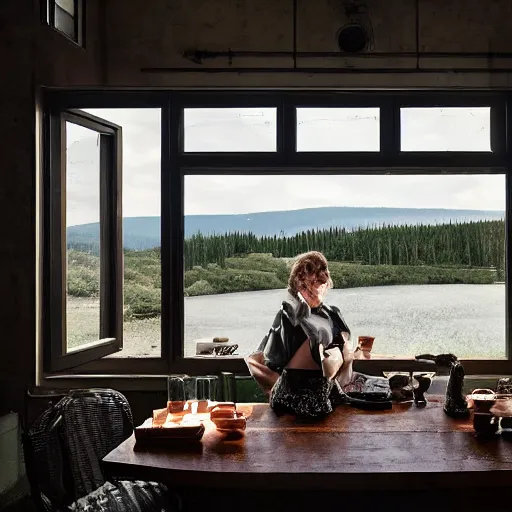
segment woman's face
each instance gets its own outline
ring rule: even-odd
[[[314,274],[307,276],[302,288],[301,292],[310,307],[317,307],[324,301],[328,291],[329,273],[327,267]]]

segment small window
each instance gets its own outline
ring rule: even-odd
[[[277,147],[277,113],[276,108],[186,108],[184,112],[184,152],[275,152]]]
[[[401,151],[429,151],[444,152],[453,151],[476,152],[491,152],[491,124],[490,107],[457,107],[415,108],[401,108]]]
[[[297,108],[297,152],[378,152],[380,148],[380,108]]]
[[[44,17],[45,22],[81,46],[83,46],[83,0],[45,0]]]

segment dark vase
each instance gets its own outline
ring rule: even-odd
[[[449,381],[447,386],[446,397],[444,406],[444,410],[447,415],[454,418],[464,418],[469,416],[469,410],[467,404],[466,398],[463,393],[463,389],[465,373],[462,364],[458,361],[454,361],[451,366]]]

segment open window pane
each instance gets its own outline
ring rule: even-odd
[[[122,157],[123,161],[122,193],[123,240],[124,261],[123,286],[124,305],[123,312],[123,350],[112,355],[114,357],[161,357],[161,253],[160,249],[161,225],[161,108],[124,108],[110,109],[101,109],[84,109],[89,113],[107,120],[121,126],[123,131]],[[80,298],[81,309],[86,312],[88,297]],[[99,239],[99,225],[95,224],[94,243]]]
[[[76,39],[75,26],[75,21],[73,16],[63,9],[57,5],[55,5],[55,28],[59,30],[74,40]]]
[[[378,152],[380,148],[380,108],[297,108],[297,152]]]
[[[321,250],[328,259],[335,288],[328,293],[327,302],[340,308],[352,332],[353,344],[359,335],[375,336],[373,355],[413,357],[421,353],[454,353],[460,358],[505,358],[505,180],[504,175],[258,176],[185,176],[185,328],[184,353],[186,357],[213,350],[215,336],[228,338],[226,353],[235,344],[235,354],[245,356],[256,350],[261,340],[268,332],[284,297],[292,258],[307,250]]]
[[[184,113],[184,152],[275,152],[277,145],[277,113],[276,108],[185,108]]]
[[[42,316],[46,342],[45,363],[51,371],[68,369],[118,351],[122,346],[122,305],[121,299],[122,286],[120,271],[122,265],[120,236],[121,230],[118,203],[120,194],[121,164],[117,149],[122,145],[121,128],[107,121],[76,110],[67,110],[50,117],[51,126],[50,179],[46,207],[48,215],[46,231],[50,236],[45,252],[45,265],[44,296],[48,298],[47,315]],[[94,237],[95,225],[100,235]]]
[[[468,152],[491,151],[491,107],[459,107],[415,108],[401,108],[401,151],[463,151]]]
[[[66,121],[66,193],[67,269],[66,319],[67,323],[67,351],[75,350],[86,344],[100,341],[100,283],[101,269],[99,228],[97,238],[93,239],[87,235],[93,225],[99,226],[100,218],[100,136],[96,131]]]
[[[73,0],[55,0],[56,5],[68,13],[69,15],[74,16],[75,14],[75,1]]]

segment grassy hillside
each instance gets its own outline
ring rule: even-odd
[[[194,235],[185,241],[185,262],[184,289],[186,296],[206,295],[285,288],[288,279],[290,258],[309,250],[323,251],[330,262],[331,274],[336,288],[415,284],[487,284],[504,280],[504,221],[481,221],[460,224],[454,223],[432,226],[391,226],[371,229],[365,228],[350,232],[342,228],[303,232],[291,237],[257,237],[250,233],[235,233],[209,237]],[[160,248],[139,251],[124,250],[124,297],[126,318],[144,318],[160,315],[161,281]],[[99,256],[80,251],[75,248],[68,249],[68,295],[78,297],[99,297]]]
[[[289,269],[286,260],[275,258],[268,254],[250,254],[242,257],[226,258],[224,269],[215,264],[208,264],[204,267],[198,266],[184,273],[185,296],[209,295],[235,292],[286,288]],[[336,288],[345,288],[407,284],[491,284],[497,280],[496,270],[447,267],[388,265],[365,265],[352,263],[330,262],[331,275]],[[147,251],[126,251],[125,256],[125,282],[124,286],[125,318],[146,318],[160,315],[161,309],[160,303],[161,291],[160,255],[158,249]],[[72,250],[68,254],[68,295],[80,297],[97,297],[99,293],[99,257]]]

